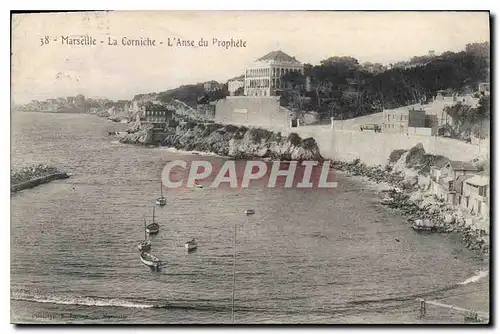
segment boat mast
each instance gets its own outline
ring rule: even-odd
[[[146,220],[144,217],[144,226],[145,240],[147,240],[147,227]]]
[[[153,206],[153,222],[154,224],[155,212],[155,206]]]
[[[162,183],[160,178],[160,184],[161,196],[163,199],[163,188]]]

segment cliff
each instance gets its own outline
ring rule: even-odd
[[[139,144],[146,145],[155,144],[152,140],[153,136],[153,126],[149,124],[143,126],[141,125],[138,127],[133,125],[128,129],[126,134],[124,134],[120,137],[119,142],[129,144]]]
[[[259,128],[247,128],[243,126],[239,127],[231,125],[226,125],[188,121],[168,128],[161,135],[162,139],[158,142],[153,141],[153,131],[150,125],[140,126],[139,131],[133,132],[137,128],[135,124],[129,128],[129,133],[121,137],[120,142],[146,145],[151,144],[157,144],[182,150],[193,151],[209,152],[224,156],[228,156],[240,159],[250,159],[255,157],[302,161],[307,160],[323,161],[317,144],[313,138],[302,139],[297,134],[293,133],[286,137],[274,132]]]

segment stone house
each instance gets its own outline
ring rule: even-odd
[[[468,179],[478,173],[478,169],[471,162],[453,161],[439,164],[435,166],[431,166],[430,172],[431,178],[431,192],[439,198],[450,204],[458,205],[460,201],[460,196],[462,193],[463,183]]]
[[[468,210],[471,214],[483,217],[487,217],[489,214],[489,194],[490,190],[489,181],[489,177],[482,175],[477,174],[471,177],[464,181],[462,194],[460,195],[458,203],[460,206]]]
[[[167,126],[168,122],[174,118],[175,111],[171,108],[156,104],[151,104],[145,107],[145,122],[148,123],[153,124],[155,130],[156,129],[163,130]]]

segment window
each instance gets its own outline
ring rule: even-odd
[[[479,195],[484,197],[487,196],[486,186],[481,186],[483,187],[479,187]]]

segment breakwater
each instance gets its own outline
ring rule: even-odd
[[[11,185],[11,192],[15,192],[30,188],[32,188],[42,184],[47,183],[54,180],[62,179],[66,179],[70,177],[67,173],[63,172],[60,172],[56,173],[39,177],[26,181],[14,184]]]

